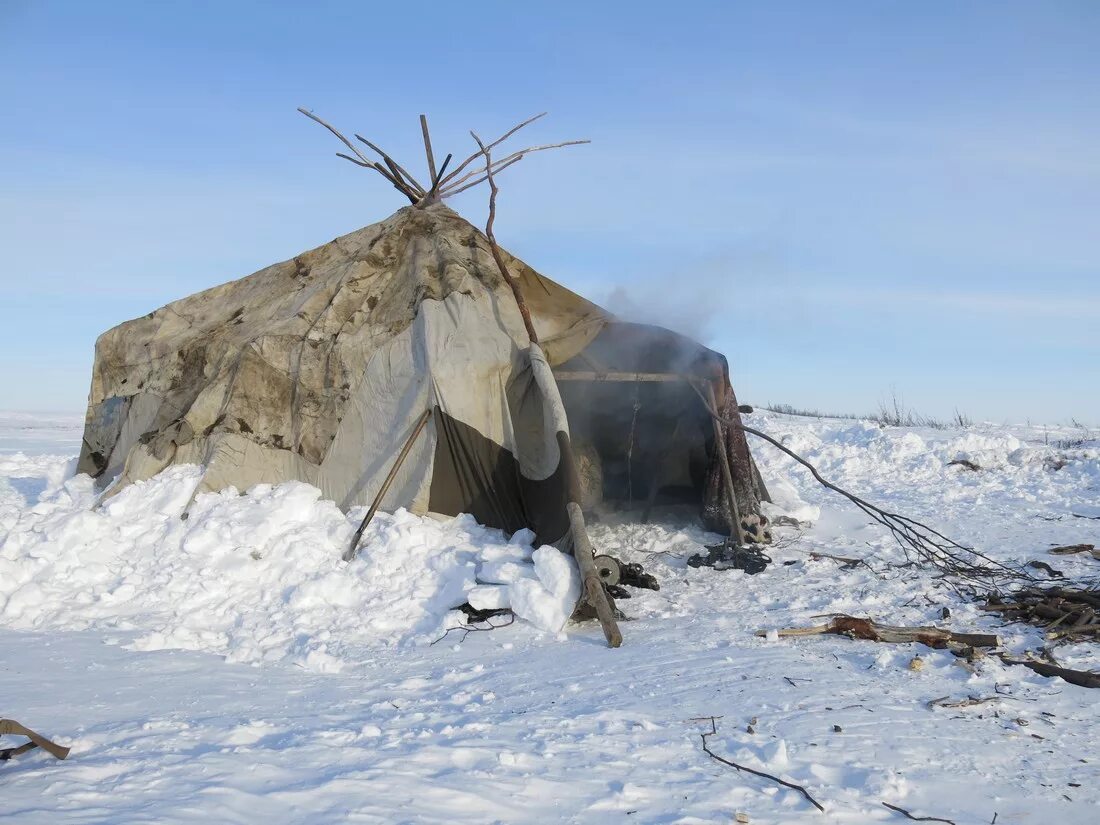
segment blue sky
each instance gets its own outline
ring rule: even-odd
[[[469,128],[489,136],[538,111],[551,112],[526,138],[538,142],[588,136],[594,143],[526,159],[503,176],[497,238],[535,268],[621,313],[688,331],[728,356],[740,399],[863,413],[894,392],[923,413],[945,416],[957,408],[978,419],[1100,422],[1100,4],[1092,2],[514,3],[41,2],[0,0],[0,299],[0,409],[84,409],[95,337],[111,326],[202,288],[244,275],[390,214],[402,200],[377,177],[334,157],[336,140],[294,111],[302,104],[345,129],[369,135],[408,164],[423,163],[416,116],[428,112],[438,153],[470,151]],[[486,193],[476,189],[451,204],[482,226]]]

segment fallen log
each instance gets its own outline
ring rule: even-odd
[[[994,634],[959,633],[935,627],[913,627],[881,625],[869,619],[844,615],[840,615],[833,618],[828,624],[801,628],[782,629],[777,632],[780,637],[798,637],[825,634],[843,635],[853,638],[888,643],[920,643],[932,648],[941,649],[957,646],[978,647],[997,647],[1000,639]],[[761,630],[756,635],[767,636],[767,630]]]
[[[1087,688],[1100,688],[1100,674],[1069,669],[1055,665],[1037,661],[1012,658],[1003,653],[1000,657],[1005,664],[1024,666],[1045,677],[1058,677],[1071,684]]]
[[[950,650],[959,655],[965,655],[967,649],[986,647],[996,647],[1000,642],[995,634],[958,633],[935,627],[910,627],[881,625],[869,619],[839,614],[827,624],[802,628],[792,628],[777,630],[780,637],[801,637],[826,634],[843,635],[853,638],[888,643],[908,643],[917,642],[933,648]],[[1005,664],[1024,666],[1043,676],[1061,678],[1071,684],[1087,688],[1100,688],[1100,673],[1074,670],[1043,662],[1016,658],[1004,652],[996,654]],[[761,630],[756,635],[765,637],[769,631]]]
[[[1085,544],[1080,544],[1054,547],[1047,551],[1049,554],[1058,555],[1070,555],[1087,552],[1091,553],[1095,553],[1095,546],[1091,544]]]

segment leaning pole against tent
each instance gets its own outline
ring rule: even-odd
[[[493,174],[491,151],[472,130],[471,134],[485,158],[486,169],[485,176],[490,186],[489,211],[485,232],[496,263],[503,277],[512,290],[529,338],[528,356],[536,382],[556,415],[554,425],[562,463],[566,473],[566,507],[572,535],[573,552],[582,577],[584,598],[595,611],[609,646],[615,648],[622,644],[622,636],[614,616],[614,612],[596,567],[595,555],[588,537],[581,504],[581,485],[569,434],[568,422],[558,386],[543,352],[519,283],[509,272],[493,233],[498,189]]]

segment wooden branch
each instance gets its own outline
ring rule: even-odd
[[[393,184],[395,188],[415,203],[418,199],[415,192],[411,191],[400,175],[393,176],[381,166],[364,155],[341,133],[330,124],[306,109],[299,107],[298,111],[326,128],[347,146],[355,154],[355,159],[342,153],[337,153],[338,156],[366,168],[374,169]],[[359,139],[364,140],[357,135]]]
[[[856,558],[839,556],[817,551],[808,551],[810,558],[814,560],[828,559],[840,563],[846,568],[853,568],[859,566],[865,566],[871,569],[869,564],[865,560]]]
[[[479,169],[468,173],[458,180],[446,184],[441,187],[442,191],[452,192],[463,183],[477,176],[479,180],[486,180],[487,176],[485,170]],[[494,173],[498,172],[506,165],[510,165],[522,158],[513,158],[505,165],[505,159],[498,159],[490,164],[491,168]],[[466,185],[463,190],[470,187]]]
[[[853,638],[888,643],[907,643],[918,642],[932,648],[943,649],[953,644],[974,647],[997,647],[1000,639],[994,634],[959,633],[935,627],[912,627],[881,625],[869,619],[839,614],[829,624],[802,628],[779,629],[778,635],[782,637],[797,637],[824,634],[844,635]],[[761,630],[756,635],[766,637],[767,631]]]
[[[298,111],[327,129],[340,140],[366,165],[374,169],[375,165],[370,159],[365,156],[341,133],[331,125],[311,112],[302,107],[298,107]]]
[[[490,151],[473,131],[469,132],[481,149],[486,161],[486,176],[490,186],[489,213],[485,233],[490,245],[492,255],[504,279],[509,285],[512,291],[531,343],[538,344],[539,340],[520,286],[518,280],[510,274],[504,261],[502,254],[493,234],[493,229],[496,213],[496,198],[499,190],[493,177],[492,163]]]
[[[413,176],[402,166],[375,144],[358,134],[354,134],[356,138],[377,153],[387,165],[395,169],[399,179],[406,181],[409,188],[414,190],[418,195],[423,195],[425,190]]]
[[[501,160],[497,161],[502,167],[520,159],[530,153],[576,145],[581,145],[591,143],[590,139],[582,139],[562,142],[560,143],[529,147],[518,151]],[[453,189],[468,179],[482,173],[474,171],[448,185],[442,192],[453,194]]]
[[[926,703],[928,708],[932,709],[937,707],[948,708],[957,708],[970,707],[985,704],[985,703],[998,701],[1001,697],[997,696],[982,697],[968,696],[965,700],[949,701],[950,696],[944,696],[931,700]]]
[[[1042,662],[1012,658],[1005,654],[1000,657],[1005,664],[1024,666],[1045,677],[1058,677],[1072,684],[1087,688],[1100,688],[1100,674],[1063,668],[1055,665]]]
[[[481,176],[473,181],[457,188],[453,188],[449,189],[445,197],[451,197],[479,185],[487,180],[487,175],[480,172]],[[501,164],[494,169],[494,174],[498,173],[509,166],[518,162],[522,157],[513,160],[506,164]]]
[[[452,154],[448,154],[440,168],[438,173],[432,181],[432,187],[427,194],[426,198],[431,201],[437,200],[437,196],[439,183],[439,178],[445,171],[452,158]]]
[[[359,166],[371,169],[375,169],[375,165],[372,163],[367,163],[340,152],[336,152],[336,156],[347,160]]]
[[[429,646],[445,640],[451,632],[463,632],[462,636],[458,643],[463,643],[469,634],[476,632],[489,632],[507,627],[513,624],[515,620],[515,613],[509,609],[495,615],[504,615],[506,620],[498,624],[493,623],[491,617],[486,618],[483,622],[454,627],[446,628],[443,635],[430,642]]]
[[[400,167],[390,159],[386,157],[385,163],[394,179],[402,182],[404,188],[408,191],[415,197],[419,195],[419,188],[407,183],[402,176]]]
[[[405,186],[397,181],[388,173],[376,164],[367,164],[342,153],[336,152],[337,156],[350,161],[360,166],[373,169],[378,172],[385,178],[402,194],[409,198],[412,203],[418,202],[418,198]]]
[[[425,114],[420,114],[420,121],[425,148],[429,171],[430,175],[430,179],[433,183],[433,192],[435,189],[435,183],[438,179],[426,116]]]
[[[710,717],[712,732],[700,734],[702,741],[702,750],[714,760],[733,768],[774,782],[780,785],[799,792],[816,808],[821,812],[825,813],[824,807],[810,794],[806,788],[773,775],[738,763],[718,755],[709,748],[708,737],[717,734],[715,717]]]
[[[357,140],[368,147],[382,159],[380,163],[363,154],[349,139],[333,126],[303,107],[298,107],[300,112],[324,127],[348,147],[352,154],[337,153],[338,156],[359,166],[377,171],[413,203],[424,206],[457,194],[491,179],[492,175],[514,164],[530,153],[591,142],[585,139],[524,148],[494,162],[489,155],[490,151],[517,131],[545,114],[541,114],[519,124],[487,146],[479,141],[479,151],[473,154],[449,174],[445,174],[451,154],[437,170],[426,115],[419,115],[430,177],[430,187],[426,188],[409,172],[378,146],[359,134],[354,134]],[[486,169],[471,171],[459,176],[467,166],[483,154],[486,159]]]
[[[488,145],[486,149],[491,150],[506,140],[518,131],[533,122],[548,114],[543,112],[522,122]],[[465,160],[449,175],[440,180],[441,185],[445,185],[452,179],[462,172],[463,169],[482,155],[483,151],[479,150],[470,156]]]
[[[1048,553],[1056,555],[1068,555],[1086,552],[1093,553],[1096,549],[1093,544],[1082,544],[1054,547],[1048,550]]]
[[[904,809],[886,802],[880,803],[889,809],[902,814],[909,819],[915,821],[940,822],[949,825],[957,825],[953,820],[930,816],[916,816]]]
[[[347,551],[343,554],[343,561],[350,562],[358,555],[359,543],[366,528],[375,514],[415,441],[424,428],[431,416],[432,412],[429,408],[419,418],[412,432],[396,458],[356,532]]]
[[[452,154],[448,153],[439,169],[438,174],[435,180],[433,180],[433,190],[438,188],[440,178],[445,172],[447,167],[452,159]]]

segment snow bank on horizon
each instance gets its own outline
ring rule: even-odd
[[[442,521],[399,512],[377,514],[363,540],[359,557],[349,564],[340,561],[362,512],[344,515],[314,487],[298,482],[256,486],[241,496],[234,489],[196,496],[186,520],[180,518],[202,476],[199,467],[172,467],[152,479],[127,488],[96,509],[92,479],[82,475],[63,480],[72,464],[55,458],[28,459],[19,455],[6,459],[0,483],[0,620],[12,628],[74,630],[96,626],[139,632],[131,646],[139,650],[182,649],[213,651],[234,662],[290,661],[316,671],[335,671],[364,648],[421,643],[439,636],[444,626],[461,625],[461,614],[451,612],[475,591],[494,590],[495,606],[512,608],[518,617],[545,631],[560,631],[579,597],[579,578],[573,560],[551,547],[531,548],[531,531],[519,531],[510,543],[500,531],[481,527],[468,515]],[[46,485],[20,488],[20,475],[38,470]],[[508,563],[511,577],[501,585],[499,567]]]

